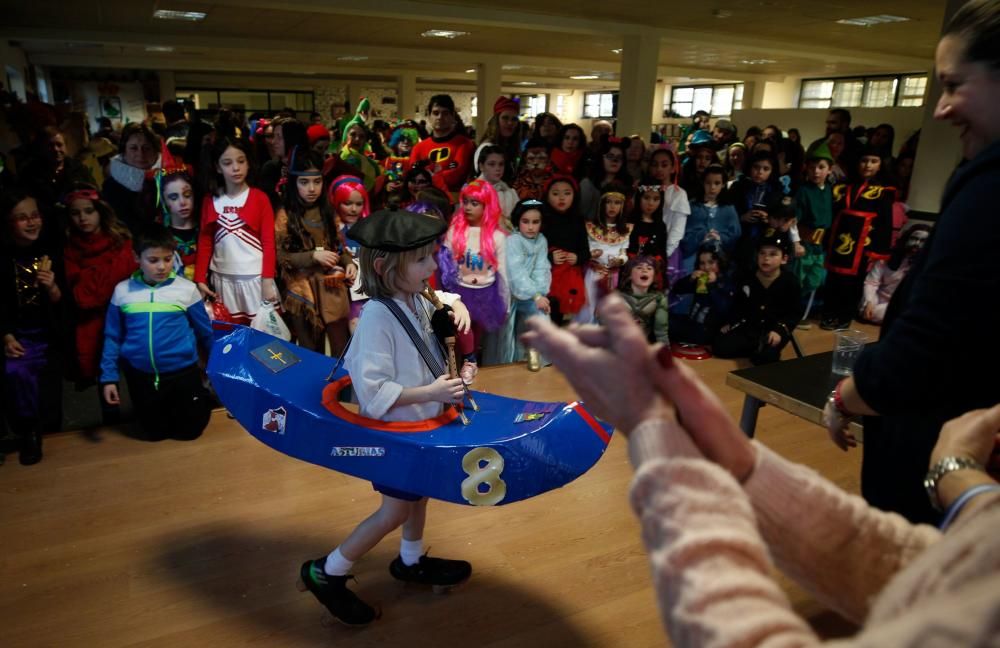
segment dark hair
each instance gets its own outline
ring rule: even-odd
[[[11,228],[8,222],[12,210],[21,202],[29,198],[35,199],[37,204],[38,198],[33,191],[22,185],[13,185],[6,188],[0,195],[0,218],[4,219],[0,226],[0,240],[5,248],[12,245]],[[47,236],[46,227],[48,223],[48,219],[43,218],[41,236]],[[37,205],[41,211],[41,205]]]
[[[334,224],[335,220],[328,201],[325,181],[315,205],[318,207],[326,239],[326,243],[314,241],[304,224],[303,217],[309,206],[303,202],[297,189],[297,172],[312,170],[322,172],[324,161],[323,156],[309,148],[299,148],[289,160],[288,177],[288,184],[283,193],[283,204],[287,217],[287,235],[282,242],[283,251],[292,253],[313,250],[318,245],[331,246],[338,242],[338,235]]]
[[[290,155],[292,150],[297,146],[301,148],[309,148],[309,144],[306,125],[294,118],[291,117],[287,118],[280,118],[274,122],[274,128],[281,128],[282,138],[284,142],[286,157]]]
[[[941,36],[955,36],[964,39],[963,59],[968,62],[982,63],[993,69],[1000,69],[1000,0],[971,0],[959,8],[951,18]]]
[[[176,100],[167,100],[163,104],[161,109],[168,124],[182,120],[185,118],[185,112],[184,105]]]
[[[541,214],[544,206],[543,202],[533,198],[527,198],[518,201],[512,210],[510,218],[515,228],[519,227],[520,220],[523,215],[529,211],[536,210]]]
[[[909,239],[914,232],[921,231],[930,233],[932,229],[931,226],[920,223],[916,223],[906,228],[900,235],[891,253],[890,258],[887,263],[888,267],[894,271],[899,269],[906,255],[906,246]]]
[[[614,228],[619,235],[624,235],[628,233],[628,224],[629,220],[627,212],[628,202],[632,193],[630,185],[626,184],[620,184],[616,182],[611,182],[604,185],[601,189],[601,194],[596,215],[593,220],[605,230],[607,230],[608,226],[605,213],[606,193],[613,192],[623,194],[625,198],[622,207],[622,212],[616,221]]]
[[[109,236],[116,248],[127,241],[130,236],[130,231],[118,218],[112,206],[101,196],[97,187],[93,184],[81,182],[73,182],[68,193],[79,191],[97,192],[99,197],[91,201],[99,216],[99,228],[105,235]],[[69,217],[71,206],[66,200],[65,210],[67,227],[67,238],[69,238],[72,226]]]
[[[130,122],[123,127],[119,142],[119,154],[124,155],[127,145],[129,139],[138,134],[145,138],[148,144],[159,154],[161,144],[159,136],[144,122]]]
[[[575,123],[568,124],[564,124],[559,130],[556,138],[555,147],[560,148],[567,132],[571,130],[575,130],[579,132],[580,136],[580,143],[578,149],[581,150],[586,149],[587,145],[587,140],[585,132],[580,126]]]
[[[214,131],[213,125],[200,119],[196,119],[191,122],[188,131],[183,158],[186,163],[196,167],[202,160],[203,138]]]
[[[204,151],[200,172],[204,195],[211,196],[221,195],[225,188],[225,181],[223,176],[216,168],[221,157],[228,148],[233,147],[244,153],[247,159],[248,171],[246,180],[247,184],[253,186],[255,178],[255,165],[251,147],[243,140],[227,137],[218,137],[212,147]]]
[[[642,218],[642,198],[644,194],[651,190],[652,187],[656,185],[658,181],[651,179],[644,179],[639,185],[634,193],[631,213],[629,215],[628,222],[634,224],[641,222]],[[661,221],[664,207],[665,207],[665,199],[664,184],[661,184],[657,190],[660,198],[660,209]]]
[[[845,120],[847,125],[849,126],[851,122],[852,118],[850,111],[844,108],[836,108],[829,110],[829,114],[838,115],[841,119]]]
[[[141,256],[144,251],[153,248],[163,248],[172,251],[176,250],[177,246],[177,242],[172,233],[167,230],[164,226],[153,223],[148,223],[135,233],[132,242],[132,248],[136,255]]]
[[[492,154],[498,154],[503,156],[506,163],[507,154],[503,148],[494,144],[488,144],[490,145],[483,146],[479,153],[478,157],[475,161],[475,170],[476,174],[481,174],[480,165],[484,163],[487,157]]]
[[[707,167],[702,176],[702,184],[704,184],[704,180],[710,175],[717,174],[721,176],[724,184],[725,184],[727,177],[726,170],[722,165],[713,163]]]
[[[602,138],[598,154],[593,157],[589,171],[588,176],[595,187],[600,187],[604,183],[606,172],[604,168],[604,156],[613,148],[619,148],[622,153],[622,164],[614,180],[630,186],[632,179],[628,173],[626,161],[630,140],[626,138]]]
[[[719,276],[725,275],[728,262],[728,257],[717,240],[711,240],[701,244],[696,251],[695,258],[695,266],[697,267],[699,257],[703,254],[707,253],[712,255],[719,267]]]
[[[761,161],[766,161],[770,163],[772,171],[768,181],[772,183],[780,176],[781,171],[776,154],[777,152],[761,150],[751,154],[747,160],[745,169],[752,170],[754,164]]]
[[[553,120],[557,125],[557,133],[556,138],[558,138],[562,131],[563,125],[557,116],[549,112],[541,112],[536,115],[535,118],[532,130],[531,138],[541,138],[540,130],[543,123],[547,120]],[[560,140],[556,139],[556,144],[557,146]]]
[[[426,114],[429,115],[432,111],[434,104],[449,110],[453,113],[455,113],[455,104],[453,98],[447,94],[439,94],[431,96],[427,106]]]

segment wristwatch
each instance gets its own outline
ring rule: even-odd
[[[931,505],[936,511],[943,511],[937,491],[937,486],[941,478],[948,473],[958,470],[966,469],[985,470],[984,466],[972,459],[965,457],[948,456],[941,459],[932,466],[928,472],[924,480],[924,486],[928,495]]]

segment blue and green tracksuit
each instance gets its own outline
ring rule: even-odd
[[[101,384],[117,383],[119,379],[119,361],[124,360],[132,369],[154,376],[154,385],[159,383],[159,375],[172,373],[196,365],[198,361],[198,343],[207,351],[212,341],[211,324],[198,289],[194,283],[173,273],[165,281],[153,286],[144,282],[141,271],[116,285],[106,317],[104,344],[101,363]]]

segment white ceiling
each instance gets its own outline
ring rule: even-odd
[[[714,3],[588,0],[505,0],[501,3],[478,0],[389,0],[362,2],[315,0],[218,0],[213,2],[154,0],[112,0],[31,2],[0,0],[0,37],[19,42],[34,63],[42,65],[255,73],[294,73],[322,77],[391,80],[400,72],[472,85],[476,75],[465,72],[480,61],[504,64],[503,82],[532,81],[540,87],[589,87],[617,85],[622,57],[611,50],[625,46],[642,32],[660,38],[660,78],[751,79],[781,80],[786,77],[829,76],[929,70],[944,11],[943,0],[718,0]],[[835,20],[878,14],[905,16],[911,21],[864,28],[839,24]],[[154,8],[204,11],[208,19],[199,23],[154,20]],[[466,31],[469,35],[451,40],[422,38],[420,33],[430,28]],[[598,81],[572,81],[568,76],[597,73]],[[174,46],[173,52],[146,52],[149,45]],[[341,57],[368,57],[364,60],[345,60]]]

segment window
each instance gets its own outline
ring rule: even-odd
[[[618,97],[618,92],[591,92],[585,94],[583,116],[585,118],[616,118]]]
[[[547,95],[520,95],[521,117],[527,119],[534,119],[538,114],[547,110]]]
[[[672,88],[669,100],[665,100],[663,117],[690,117],[698,111],[703,110],[716,117],[730,116],[733,110],[742,109],[743,92],[744,88],[743,84],[727,84],[711,86],[676,86]]]
[[[922,106],[927,86],[927,76],[920,76],[908,76],[902,78],[902,86],[899,96],[898,105],[903,106]]]
[[[927,75],[903,75],[897,76],[803,80],[800,90],[799,108],[869,107],[922,106],[927,82]]]
[[[476,95],[471,96],[470,113],[471,118],[476,118],[478,115],[478,96]]]
[[[197,110],[216,110],[222,106],[244,109],[247,113],[260,112],[274,114],[286,107],[294,109],[300,113],[313,111],[315,104],[314,91],[244,89],[178,88],[176,93],[178,98],[192,100]]]

